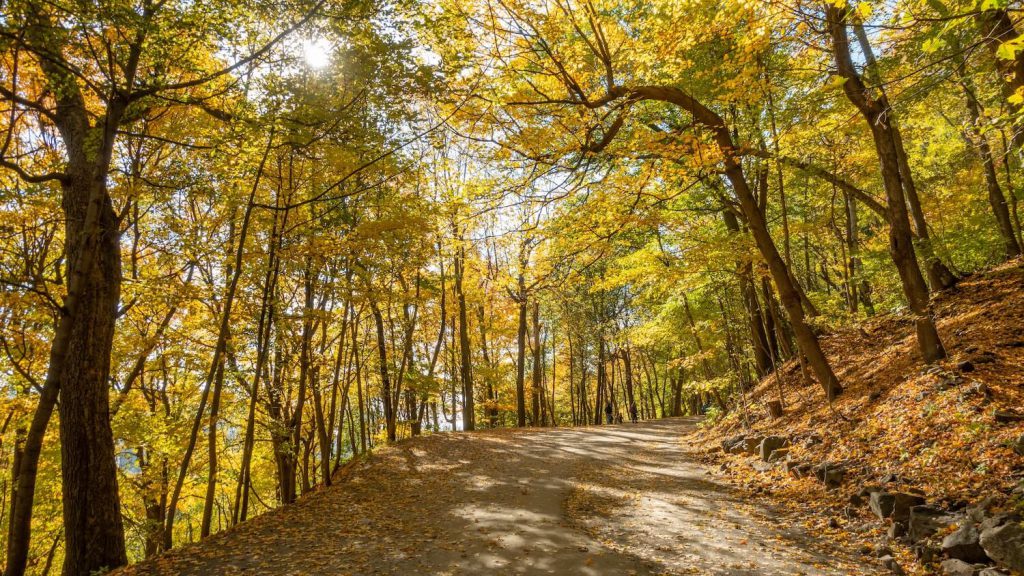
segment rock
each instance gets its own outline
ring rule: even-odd
[[[1024,415],[1018,413],[1010,410],[996,410],[994,415],[996,423],[1012,423],[1024,421]]]
[[[942,573],[948,576],[975,576],[976,570],[973,565],[958,559],[947,559],[941,563]]]
[[[859,489],[856,494],[861,497],[866,499],[871,497],[869,496],[874,492],[884,492],[884,489],[882,487],[875,485],[866,485]]]
[[[887,534],[889,538],[893,540],[897,540],[903,538],[907,533],[907,526],[902,522],[892,522],[887,530]]]
[[[987,562],[989,558],[979,543],[980,534],[973,524],[965,523],[955,531],[947,535],[942,541],[941,549],[948,558],[959,559],[970,563]]]
[[[1019,455],[1024,456],[1024,434],[1023,434],[1013,442],[1012,447],[1015,453]]]
[[[806,438],[804,445],[807,447],[811,447],[823,443],[823,439],[819,435],[813,434]]]
[[[741,444],[743,453],[754,455],[758,453],[759,447],[763,439],[762,437],[749,437],[744,439]]]
[[[817,479],[824,484],[827,489],[838,488],[842,483],[845,476],[845,470],[839,465],[824,463],[814,467],[814,473]]]
[[[939,556],[939,551],[934,547],[924,544],[913,546],[913,551],[917,559],[923,564],[928,564],[934,561]]]
[[[731,453],[734,448],[742,443],[746,435],[740,435],[725,439],[721,441],[721,445],[722,451],[727,453]]]
[[[977,365],[991,363],[995,362],[998,358],[993,352],[989,351],[985,351],[973,356],[970,360]]]
[[[989,496],[976,505],[966,507],[966,517],[972,522],[976,524],[983,522],[986,519],[988,511],[996,502],[996,498]],[[990,526],[994,527],[995,525]]]
[[[978,528],[980,532],[997,527],[1010,522],[1021,522],[1021,517],[1015,513],[1000,513],[992,516],[984,518],[980,523]]]
[[[879,478],[879,482],[883,484],[897,483],[901,481],[901,477],[894,473],[887,473]]]
[[[895,503],[895,496],[889,493],[880,491],[878,492],[871,492],[869,500],[869,506],[872,512],[880,519],[885,519],[892,515]]]
[[[861,507],[864,503],[864,498],[857,493],[853,493],[848,498],[848,504],[853,507]]]
[[[770,417],[773,419],[777,419],[782,417],[784,413],[783,407],[781,401],[777,400],[772,400],[767,402],[766,406]]]
[[[785,460],[788,456],[789,452],[789,448],[779,448],[771,452],[768,458],[768,462],[775,462]]]
[[[807,463],[801,463],[787,459],[785,465],[787,473],[788,473],[796,478],[800,478],[810,475],[812,467]]]
[[[753,469],[759,472],[766,472],[772,469],[773,467],[771,463],[762,461],[755,461],[750,465]]]
[[[875,555],[880,558],[886,556],[892,556],[893,553],[891,547],[884,543],[880,543],[874,551]]]
[[[987,555],[999,563],[1017,571],[1024,571],[1024,529],[1019,522],[1009,522],[996,527],[986,529],[981,532],[979,540],[981,546]]]
[[[876,401],[881,398],[882,394],[883,393],[879,390],[872,390],[869,395],[869,401],[873,402]]]
[[[893,574],[902,575],[906,574],[902,568],[897,562],[891,555],[883,556],[879,559],[886,568],[890,570]]]
[[[978,576],[1009,576],[1009,573],[1003,571],[995,568],[986,568],[978,572]]]
[[[974,364],[969,360],[958,362],[957,366],[957,370],[961,372],[965,373],[974,372],[975,368]]]
[[[789,442],[787,438],[779,436],[769,436],[762,439],[759,448],[759,453],[762,460],[768,462],[773,451],[788,446]]]
[[[910,509],[914,506],[925,504],[925,498],[921,495],[904,493],[898,493],[893,496],[895,496],[894,508],[891,516],[894,521],[905,522],[909,522]]]
[[[911,507],[908,525],[908,536],[911,541],[918,542],[933,535],[940,530],[955,523],[956,517],[938,508],[930,506],[919,505]]]
[[[987,385],[982,382],[977,382],[966,389],[964,396],[980,396],[988,400],[992,398],[993,394]]]
[[[902,522],[908,522],[910,517],[910,511],[911,507],[924,504],[925,500],[922,496],[914,494],[904,493],[873,492],[870,497],[869,504],[870,508],[880,519],[891,518],[895,521]]]

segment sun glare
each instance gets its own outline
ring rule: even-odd
[[[330,54],[331,50],[330,44],[322,38],[304,41],[302,46],[304,59],[307,65],[314,69],[321,69],[330,64],[331,58]]]

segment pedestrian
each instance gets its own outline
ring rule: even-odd
[[[607,424],[613,424],[613,407],[612,402],[608,401],[605,406],[604,412],[605,410],[606,420]]]
[[[635,403],[631,402],[629,408],[630,419],[632,423],[638,423],[638,412]]]

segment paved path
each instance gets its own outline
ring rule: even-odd
[[[500,430],[467,434],[439,434],[404,442],[378,452],[353,470],[348,481],[305,497],[297,504],[262,516],[234,530],[118,573],[127,575],[180,574],[342,575],[347,574],[510,574],[609,575],[698,574],[721,575],[872,574],[874,569],[814,549],[823,544],[773,518],[770,510],[749,502],[683,455],[679,438],[694,424],[684,418],[628,425],[535,431]]]

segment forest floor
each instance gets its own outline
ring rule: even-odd
[[[405,441],[380,450],[354,465],[335,485],[199,543],[116,572],[120,575],[197,574],[337,575],[346,574],[704,574],[715,575],[876,574],[878,566],[808,535],[766,504],[752,502],[683,452],[680,438],[694,431],[694,419],[676,419],[578,429],[500,430],[461,434],[438,434]]]
[[[866,555],[889,546],[904,569],[911,574],[936,574],[941,555],[931,562],[909,543],[886,535],[891,523],[878,521],[864,505],[852,505],[852,495],[865,487],[881,485],[892,491],[917,491],[933,506],[956,512],[985,501],[991,512],[1024,512],[1024,455],[1020,443],[1024,442],[1024,260],[1020,259],[963,279],[955,288],[937,294],[931,303],[948,358],[930,366],[924,365],[916,345],[913,322],[907,314],[885,314],[823,337],[823,347],[846,390],[829,406],[819,385],[803,379],[797,362],[790,362],[746,394],[741,406],[716,423],[701,425],[684,443],[693,456],[714,467],[716,477],[753,497],[757,496],[788,509],[804,511],[799,523],[808,531],[826,536]],[[785,460],[769,465],[756,456],[723,453],[721,441],[744,433],[747,437],[780,436],[793,442]],[[825,464],[845,471],[842,483],[827,490],[814,474],[799,473],[800,467]],[[781,399],[786,407],[781,418],[770,418],[766,403]]]

